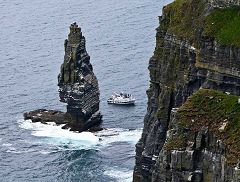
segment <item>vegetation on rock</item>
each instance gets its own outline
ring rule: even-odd
[[[202,25],[203,19],[203,15],[205,4],[203,0],[175,0],[174,2],[168,5],[164,8],[165,13],[169,16],[168,29],[168,31],[177,35],[184,38],[188,38],[188,39],[192,40],[195,34],[195,31]]]
[[[200,131],[202,127],[208,127],[209,131],[214,133],[225,145],[227,149],[227,160],[229,164],[235,164],[240,157],[240,141],[239,137],[240,133],[240,105],[238,102],[238,96],[233,95],[229,95],[225,93],[219,91],[206,89],[201,89],[190,97],[183,106],[180,107],[176,116],[179,124],[183,127],[190,129],[192,132],[196,132]]]
[[[206,22],[205,30],[205,34],[211,36],[216,37],[217,40],[221,43],[226,44],[230,44],[240,46],[240,7],[230,7],[230,8],[214,10],[210,15],[205,18]]]
[[[182,133],[180,134],[178,134],[171,137],[173,138],[169,138],[171,139],[167,141],[165,146],[164,146],[166,150],[179,150],[183,149],[184,150],[186,146],[186,140],[187,142],[186,138],[187,139],[185,135]]]
[[[222,9],[223,8],[216,8],[209,13],[206,6],[206,2],[203,0],[175,0],[174,2],[168,5],[164,9],[165,13],[166,13],[170,20],[167,22],[166,27],[168,31],[181,37],[189,39],[190,41],[194,41],[197,35],[201,33],[205,36],[214,37],[219,42],[226,45],[231,45],[240,46],[240,7],[236,6]]]

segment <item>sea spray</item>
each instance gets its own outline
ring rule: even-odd
[[[58,125],[51,123],[43,124],[39,122],[34,123],[30,120],[18,120],[19,127],[23,129],[30,130],[32,135],[38,137],[42,141],[47,143],[53,145],[63,146],[64,148],[73,149],[101,149],[102,147],[106,147],[116,142],[126,142],[135,145],[142,133],[142,129],[131,130],[127,129],[117,128],[111,128],[97,132],[92,133],[90,132],[82,132],[80,133],[63,129],[62,130],[62,125]]]

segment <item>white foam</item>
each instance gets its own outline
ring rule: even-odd
[[[111,143],[120,142],[126,142],[135,145],[141,137],[142,129],[131,130],[118,128],[109,128],[111,129],[104,130],[96,133],[95,135],[99,137],[101,140],[101,145],[106,146],[113,144]]]
[[[66,145],[72,147],[78,147],[76,146],[87,148],[98,144],[99,142],[99,138],[93,134],[89,132],[84,132],[80,133],[67,130],[61,128],[62,126],[60,125],[58,126],[54,124],[50,124],[34,123],[30,121],[32,120],[27,120],[25,121],[23,120],[18,123],[20,123],[19,127],[33,131],[30,133],[35,136],[45,138],[47,142],[51,144],[62,145]]]
[[[3,143],[2,146],[7,147],[12,146],[12,144],[10,143]]]
[[[52,145],[60,146],[60,149],[67,149],[65,150],[74,149],[86,149],[93,148],[95,149],[109,146],[116,142],[126,142],[130,144],[135,145],[139,139],[142,133],[142,129],[131,130],[118,128],[112,128],[93,133],[89,132],[82,132],[80,133],[67,130],[61,128],[61,125],[57,126],[56,124],[51,123],[43,124],[38,122],[36,123],[31,122],[31,120],[19,120],[19,127],[25,129],[30,130],[33,136],[41,137],[44,141]]]
[[[23,153],[33,152],[34,150],[33,149],[29,149],[25,150],[26,149],[22,150],[17,150],[19,149],[15,148],[13,144],[9,143],[3,143],[2,146],[3,147],[5,148],[7,153],[14,153],[18,154]]]
[[[13,153],[18,154],[27,153],[36,152],[33,150],[17,150],[16,148],[14,149],[9,149],[5,152],[9,153]]]
[[[50,153],[51,153],[51,152],[43,150],[39,151],[40,154],[46,155]]]
[[[18,154],[23,153],[21,151],[17,151],[15,147],[9,147],[9,149],[5,152],[10,153],[14,153]]]
[[[104,171],[104,175],[106,175],[112,178],[116,179],[116,181],[121,182],[132,182],[132,176],[133,171],[128,169],[121,169],[121,170],[113,168],[109,168],[109,170]]]
[[[31,152],[35,151],[33,149],[23,150],[19,150],[16,148],[12,146],[9,146],[7,150],[5,151],[8,153],[13,153],[18,154]]]

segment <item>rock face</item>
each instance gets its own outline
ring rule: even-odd
[[[161,24],[157,29],[155,53],[149,62],[150,80],[150,87],[147,92],[148,98],[148,104],[147,113],[144,120],[144,126],[142,136],[136,146],[136,162],[133,177],[133,181],[177,182],[191,181],[198,182],[208,182],[239,181],[239,170],[237,164],[240,158],[240,156],[236,156],[236,164],[229,164],[226,159],[226,153],[228,153],[228,146],[221,145],[222,142],[215,134],[208,130],[208,126],[204,126],[200,129],[195,131],[193,140],[186,141],[189,147],[181,149],[175,149],[168,148],[168,141],[173,138],[173,132],[178,137],[178,121],[175,117],[176,110],[185,103],[188,97],[202,88],[212,89],[230,93],[236,95],[240,95],[240,50],[239,45],[223,44],[215,37],[204,33],[205,25],[201,21],[217,9],[212,7],[230,7],[232,4],[237,5],[240,1],[225,1],[215,0],[211,1],[199,0],[192,0],[178,1],[163,8],[163,14],[159,19]],[[189,132],[187,126],[183,132]],[[173,140],[180,141],[181,137]],[[190,32],[187,36],[183,33]],[[190,29],[193,24],[197,25]],[[208,143],[204,144],[207,139]],[[185,22],[187,24],[182,27]]]
[[[195,93],[178,109],[177,108],[173,109],[170,116],[170,120],[165,143],[156,161],[155,169],[152,176],[152,181],[195,181],[199,182],[204,181],[209,182],[240,181],[239,157],[240,147],[238,138],[240,131],[240,123],[238,118],[240,117],[240,105],[238,102],[238,96],[230,95],[215,90],[201,89]]]
[[[71,116],[72,120],[69,124],[70,126],[74,126],[74,128],[80,128],[77,130],[83,130],[97,124],[100,124],[101,120],[101,115],[99,111],[99,93],[98,82],[96,76],[94,75],[92,66],[90,62],[90,57],[86,51],[85,42],[86,44],[85,38],[82,34],[81,29],[75,22],[70,27],[70,32],[64,44],[65,50],[64,62],[61,67],[61,71],[58,78],[59,91],[60,101],[66,103],[67,103],[67,111]]]
[[[96,76],[94,75],[92,66],[90,62],[90,58],[87,52],[85,46],[86,42],[85,38],[82,34],[81,29],[76,23],[70,24],[70,32],[68,36],[64,43],[65,51],[64,62],[61,66],[60,73],[58,77],[58,81],[60,101],[67,104],[67,112],[65,113],[57,111],[38,110],[27,113],[24,114],[25,119],[32,119],[32,121],[38,121],[43,123],[50,122],[54,122],[58,124],[66,124],[63,128],[69,128],[72,130],[79,131],[81,132],[100,125],[102,121],[102,116],[99,111],[99,91],[98,82]]]
[[[235,5],[240,5],[240,0],[208,0],[208,3],[213,6],[216,7],[227,7]]]
[[[24,116],[25,120],[30,119],[33,121],[31,122],[40,122],[46,124],[49,122],[53,122],[57,124],[67,124],[68,122],[67,114],[63,112],[59,111],[51,110],[41,109],[40,109],[26,113],[24,113]]]

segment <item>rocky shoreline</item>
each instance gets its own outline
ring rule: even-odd
[[[71,117],[69,113],[56,110],[38,109],[36,110],[24,113],[24,120],[30,120],[34,123],[35,122],[39,122],[43,124],[54,123],[57,125],[65,125],[61,127],[63,128],[61,129],[68,129],[71,131],[79,131],[77,132],[87,131],[94,132],[104,130],[104,129],[105,128],[101,127],[101,115],[99,116],[95,118],[97,118],[99,117],[100,119],[95,120],[95,121],[94,125],[90,126],[86,126],[85,128],[79,128],[76,124],[76,126],[68,124],[71,122]]]
[[[98,131],[103,129],[100,126],[102,122],[102,116],[99,110],[99,102],[100,104],[99,96],[100,94],[98,85],[98,81],[95,75],[94,76],[93,68],[90,62],[90,57],[86,50],[86,42],[85,38],[82,34],[81,29],[76,23],[70,24],[70,32],[68,36],[64,43],[65,51],[64,62],[61,66],[60,73],[58,77],[58,81],[60,101],[67,104],[67,112],[63,112],[54,110],[50,110],[40,109],[30,112],[24,113],[24,120],[30,119],[34,122],[40,122],[45,124],[51,122],[58,124],[64,124],[63,129],[69,129],[72,131],[76,131],[80,132],[85,131]]]

